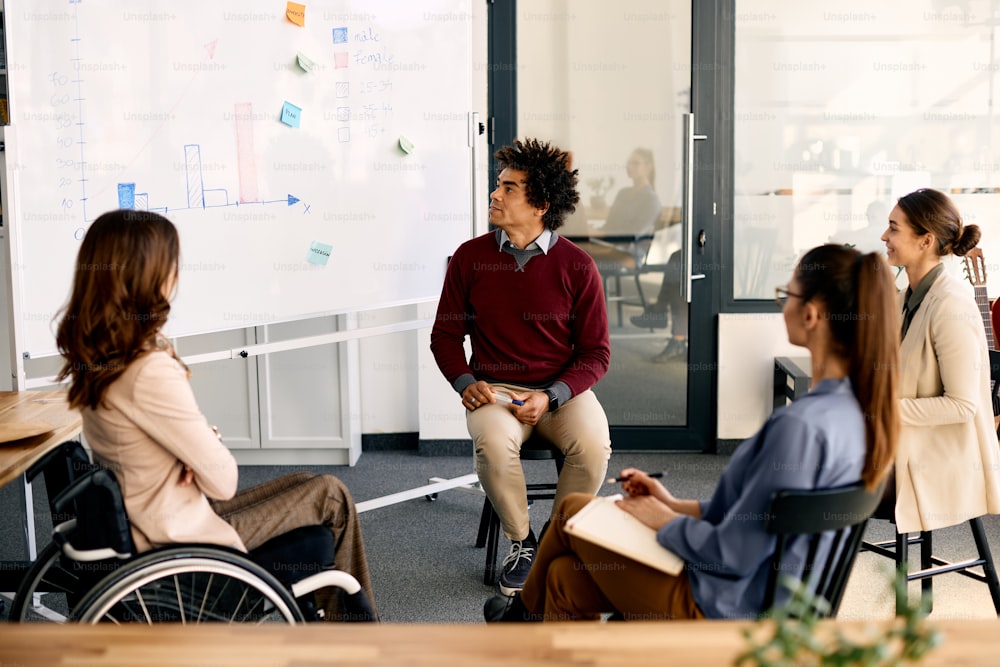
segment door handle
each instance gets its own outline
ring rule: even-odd
[[[706,274],[693,274],[693,259],[692,255],[694,222],[693,217],[694,153],[694,145],[695,141],[707,139],[707,135],[696,134],[694,129],[695,123],[695,117],[693,113],[685,113],[682,117],[683,122],[682,151],[683,166],[682,173],[683,182],[682,191],[682,238],[683,274],[680,288],[682,297],[687,303],[691,302],[691,288],[693,280],[704,279]],[[703,232],[698,240],[704,247]]]

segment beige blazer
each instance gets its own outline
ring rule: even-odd
[[[982,316],[968,286],[946,271],[935,280],[915,314],[901,348],[900,384],[902,431],[895,467],[897,484],[896,517],[898,532],[905,533],[951,526],[985,514],[1000,513],[1000,450],[994,425],[990,387],[990,369]],[[900,306],[906,297],[904,293],[900,295]]]
[[[97,460],[114,471],[122,489],[136,547],[140,552],[165,544],[191,542],[225,545],[246,551],[236,531],[213,511],[207,499],[229,499],[237,489],[238,468],[233,455],[221,442],[198,407],[185,370],[167,351],[157,350],[140,357],[107,390],[103,406],[83,410],[83,433]],[[183,487],[180,483],[184,463],[194,472],[195,483]]]

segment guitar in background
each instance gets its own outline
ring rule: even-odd
[[[991,310],[986,287],[986,270],[982,250],[977,247],[971,250],[963,257],[966,276],[974,288],[976,302],[982,315],[990,357],[991,373],[991,390],[995,420],[995,426],[1000,434],[1000,405],[996,384],[997,377],[1000,373],[1000,353],[996,348]]]

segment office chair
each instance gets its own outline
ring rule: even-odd
[[[499,536],[501,531],[501,521],[487,496],[484,501],[476,543],[477,548],[487,547],[483,581],[487,586],[496,583],[498,574],[497,561]],[[558,477],[562,470],[564,459],[562,452],[534,431],[531,436],[523,443],[520,452],[520,460],[554,460]],[[550,500],[555,497],[556,483],[530,483],[526,485],[528,501],[541,500]]]
[[[778,535],[765,596],[764,611],[778,603],[782,579],[786,575],[798,578],[815,598],[812,612],[821,617],[833,617],[837,614],[850,573],[857,556],[867,522],[881,500],[882,487],[869,493],[861,483],[836,488],[813,490],[785,490],[777,492],[771,502],[767,531]],[[793,550],[802,536],[807,537],[807,547],[804,555]]]

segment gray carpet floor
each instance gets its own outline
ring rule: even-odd
[[[482,582],[485,552],[474,545],[484,498],[479,491],[453,489],[439,493],[435,501],[419,498],[361,513],[361,520],[380,615],[385,622],[414,623],[480,623],[484,601],[496,591]],[[425,457],[410,451],[364,452],[356,466],[317,467],[310,470],[335,474],[348,484],[357,503],[428,484],[430,477],[455,478],[472,473],[472,457]],[[704,498],[710,494],[728,458],[720,455],[614,452],[609,469],[613,473],[630,464],[648,470],[667,470],[670,489],[680,497]],[[889,588],[889,560],[870,554],[860,554],[841,609],[841,618],[884,618],[892,615],[893,601]],[[985,585],[950,573],[936,578],[933,617],[946,618],[990,617],[995,614]],[[21,558],[24,546],[19,517],[8,508],[16,507],[19,483],[0,488],[0,505],[8,509],[0,518],[0,561]],[[969,529],[964,525],[935,532],[936,552],[947,558],[970,558],[975,552]],[[296,466],[262,466],[241,468],[241,488],[284,474],[303,469]],[[34,486],[39,546],[46,544],[50,529],[44,508],[44,483]],[[528,481],[552,481],[555,473],[551,461],[525,462]],[[538,501],[531,507],[532,526],[539,531],[552,506],[546,501]],[[986,517],[985,524],[995,557],[1000,543],[1000,517]],[[892,527],[886,522],[874,521],[869,524],[867,539],[891,539]],[[509,544],[501,537],[501,557]],[[603,493],[614,493],[611,485]],[[910,589],[917,595],[917,583]]]

